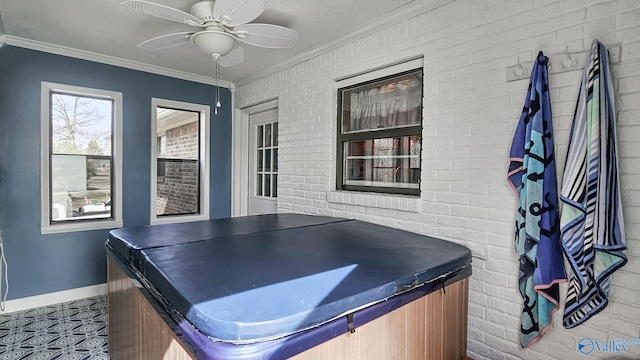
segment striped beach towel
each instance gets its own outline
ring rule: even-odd
[[[521,318],[520,341],[521,346],[526,347],[538,341],[552,325],[552,315],[559,307],[559,282],[566,282],[560,239],[557,186],[551,109],[548,88],[548,58],[540,51],[534,66],[524,106],[511,147],[508,180],[518,196],[518,210],[516,216],[515,248],[519,256],[519,289],[523,299],[523,310]]]
[[[572,274],[569,285],[563,320],[565,328],[572,328],[582,323],[605,308],[608,302],[607,296],[611,274],[627,262],[625,251],[625,237],[618,171],[614,93],[609,67],[608,54],[605,46],[594,39],[583,76],[570,136],[570,142],[562,185],[561,198],[563,205],[561,214],[562,246],[571,268]]]

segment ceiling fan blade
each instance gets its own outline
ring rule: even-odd
[[[138,47],[145,50],[158,50],[172,47],[181,45],[190,42],[190,37],[195,33],[191,32],[179,32],[160,36],[147,40],[139,44]]]
[[[244,60],[244,53],[241,47],[239,46],[238,46],[228,54],[219,58],[218,61],[220,66],[227,67],[228,67],[242,63]]]
[[[128,0],[121,3],[123,5],[153,16],[169,20],[194,26],[202,26],[202,21],[198,18],[186,12],[163,5],[143,0]]]
[[[298,37],[298,33],[291,29],[277,25],[267,24],[245,24],[237,26],[233,29],[233,33],[238,33],[238,38],[239,40],[251,45],[269,48],[288,48],[293,47]],[[242,35],[246,32],[246,36]]]
[[[232,27],[250,22],[259,16],[265,9],[268,0],[216,0],[214,4],[214,18],[225,25]]]

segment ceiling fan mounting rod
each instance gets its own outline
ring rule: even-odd
[[[203,24],[202,27],[210,26],[208,24],[213,22],[225,25],[231,23],[233,19],[227,15],[222,15],[218,20],[214,15],[213,7],[214,5],[214,1],[201,1],[191,6],[191,14],[201,20]]]

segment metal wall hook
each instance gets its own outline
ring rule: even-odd
[[[583,51],[569,52],[569,46],[566,46],[565,53],[560,52],[550,57],[547,63],[547,68],[548,74],[556,74],[573,71],[583,68],[586,65],[588,52]],[[525,79],[527,75],[531,73],[530,68],[532,62],[521,62],[518,56],[518,63],[506,67],[506,82],[518,81]],[[610,64],[620,64],[621,58],[622,49],[620,44],[608,46]]]
[[[566,66],[564,61],[559,62],[559,65],[562,70],[569,70],[575,68],[578,62],[578,60],[572,58],[569,52],[568,45],[566,48],[566,59],[568,63]]]

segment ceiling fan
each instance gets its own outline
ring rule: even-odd
[[[121,4],[150,15],[200,28],[196,31],[175,33],[159,36],[140,43],[137,47],[148,50],[159,50],[184,44],[190,42],[203,52],[213,57],[217,64],[227,67],[244,62],[244,52],[240,46],[240,42],[255,46],[270,48],[288,48],[294,45],[298,36],[297,32],[286,27],[270,24],[249,23],[258,17],[264,10],[268,0],[227,0],[201,1],[193,5],[189,13],[163,5],[143,0],[126,0]]]

